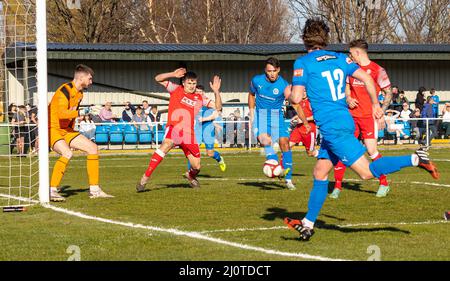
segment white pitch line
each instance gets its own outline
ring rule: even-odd
[[[336,225],[336,227],[343,228],[357,227],[366,226],[379,226],[386,225],[390,226],[399,225],[425,225],[442,224],[449,223],[449,221],[441,220],[429,220],[431,221],[415,222],[395,222],[391,223],[387,222],[363,223]],[[272,227],[263,227],[247,228],[225,229],[220,229],[214,230],[204,231],[198,232],[204,234],[211,233],[236,232],[259,231],[277,230],[284,229],[288,229],[288,226],[276,226]]]
[[[196,232],[183,231],[172,228],[164,228],[139,224],[128,222],[123,222],[89,215],[48,204],[41,205],[45,208],[68,215],[90,220],[137,229],[143,229],[153,231],[166,233],[177,236],[183,236],[199,240],[203,240],[244,250],[261,252],[266,254],[286,257],[290,257],[323,261],[346,261],[342,259],[335,259],[326,257],[311,255],[303,253],[298,253],[286,252],[270,249],[239,243],[223,240],[224,239],[215,238]],[[38,201],[25,198],[21,198],[22,200],[37,204]],[[11,196],[4,194],[0,194],[1,197],[10,197],[16,199],[20,197]]]
[[[449,184],[433,183],[427,182],[409,181],[400,181],[395,180],[391,181],[391,182],[403,184],[409,184],[407,183],[422,185],[426,185],[442,187],[450,187],[450,185]],[[367,180],[357,179],[345,179],[345,181],[356,182],[363,182]],[[377,181],[377,179],[373,179],[372,181]]]

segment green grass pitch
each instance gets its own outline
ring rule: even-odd
[[[294,180],[298,190],[289,192],[278,180],[266,179],[262,173],[263,158],[258,151],[223,154],[229,169],[223,174],[214,160],[202,156],[202,170],[199,178],[202,188],[195,190],[189,188],[182,174],[186,169],[186,160],[181,154],[170,154],[157,169],[149,185],[150,191],[137,194],[134,186],[149,163],[149,155],[101,156],[101,184],[104,190],[116,197],[112,199],[88,199],[85,158],[81,156],[73,158],[62,182],[67,202],[52,205],[87,215],[118,222],[140,224],[138,228],[83,218],[37,206],[21,213],[0,213],[0,260],[66,260],[72,255],[66,251],[71,244],[79,247],[81,260],[243,260],[247,261],[329,259],[368,260],[373,253],[369,250],[377,246],[381,260],[450,260],[450,225],[443,220],[443,212],[450,209],[450,150],[446,148],[430,151],[441,172],[441,180],[435,181],[423,170],[409,168],[388,177],[392,189],[387,198],[375,198],[378,181],[361,181],[349,169],[346,174],[347,182],[339,200],[327,199],[316,225],[316,232],[310,242],[299,242],[296,233],[284,227],[282,220],[285,216],[300,218],[305,214],[312,181],[312,171],[315,161],[299,150],[294,153]],[[390,151],[382,150],[383,155],[406,154],[413,150]]]

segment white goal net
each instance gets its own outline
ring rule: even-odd
[[[0,44],[1,48],[0,79],[0,207],[29,205],[33,202],[37,202],[39,193],[40,176],[39,161],[42,150],[47,150],[47,146],[40,141],[39,124],[46,130],[46,120],[39,120],[42,114],[47,114],[46,106],[42,107],[37,99],[33,99],[38,91],[36,39],[38,39],[36,25],[36,2],[29,0],[2,0],[0,4]],[[45,1],[37,1],[38,5],[45,4]],[[45,98],[42,104],[48,103]],[[46,137],[44,133],[44,143]]]

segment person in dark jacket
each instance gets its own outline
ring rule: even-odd
[[[423,108],[421,115],[422,118],[434,118],[433,106],[434,102],[434,101],[431,96],[429,96],[426,101],[426,103]],[[428,120],[429,136],[429,141],[431,145],[431,140],[433,139],[436,134],[436,125],[435,127],[436,120]],[[422,128],[422,131],[426,132],[426,120],[424,123],[425,126]],[[425,144],[426,140],[426,139],[421,143]]]
[[[422,113],[425,101],[424,94],[424,93],[426,90],[423,86],[419,88],[419,91],[416,96],[415,103],[415,108],[419,108]]]
[[[131,122],[132,120],[132,118],[136,111],[136,109],[130,102],[126,102],[125,104],[125,108],[122,113],[122,120],[126,122]]]

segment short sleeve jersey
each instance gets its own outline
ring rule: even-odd
[[[372,117],[372,102],[370,97],[366,89],[365,84],[357,79],[349,76],[347,82],[350,86],[351,97],[355,99],[359,102],[357,107],[350,109],[352,116],[356,118],[363,118]],[[376,90],[378,94],[381,89],[388,88],[391,84],[389,78],[385,70],[375,62],[371,61],[369,65],[359,67],[372,77],[375,82]]]
[[[352,117],[349,112],[345,97],[345,84],[347,76],[351,76],[360,67],[345,55],[340,53],[324,50],[317,50],[297,59],[294,64],[293,79],[293,86],[305,86],[315,120],[320,129],[322,134],[336,134],[343,130],[354,131],[354,123]]]
[[[250,88],[249,87],[250,94],[255,95],[256,111],[265,110],[279,110],[280,114],[282,114],[282,109],[285,98],[284,93],[285,89],[289,86],[288,82],[280,76],[278,78],[276,81],[272,82],[267,79],[265,73],[260,75],[256,75],[251,81]]]
[[[211,100],[205,96],[197,92],[193,93],[186,93],[183,87],[170,82],[168,82],[166,87],[170,94],[168,117],[167,127],[172,126],[182,128],[185,133],[193,134],[194,130],[194,118],[199,112],[202,106],[207,106],[210,104]]]

